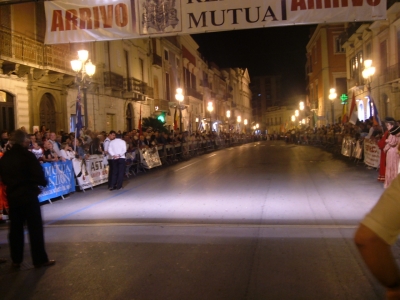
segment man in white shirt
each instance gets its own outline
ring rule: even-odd
[[[112,173],[111,184],[109,190],[117,189],[118,190],[122,189],[123,177],[124,177],[126,164],[125,154],[127,150],[126,142],[123,140],[121,135],[116,135],[116,138],[109,143],[108,149],[108,153],[112,158]]]
[[[108,136],[104,141],[103,143],[104,149],[104,153],[106,154],[108,162],[109,167],[108,172],[108,187],[109,189],[113,188],[112,184],[111,186],[112,180],[113,160],[111,155],[110,155],[108,151],[109,147],[111,141],[115,139],[116,133],[114,130],[111,130]]]
[[[49,140],[52,145],[53,145],[53,149],[60,158],[61,155],[60,150],[61,147],[56,140],[56,133],[52,132],[50,134],[50,138]]]

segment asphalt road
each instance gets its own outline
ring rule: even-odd
[[[26,261],[20,271],[10,270],[10,263],[0,265],[0,299],[133,299],[137,300],[180,299],[188,300],[297,299],[383,299],[383,290],[370,275],[361,261],[352,240],[358,222],[375,203],[383,190],[382,184],[376,181],[377,172],[333,155],[319,148],[286,144],[281,141],[264,141],[212,152],[172,166],[159,168],[125,181],[123,190],[111,192],[103,185],[85,193],[79,192],[66,199],[42,206],[45,228],[45,237],[49,258],[57,260],[55,267],[32,269],[28,243],[25,252]],[[4,224],[0,229],[0,256],[8,258],[7,229]],[[397,258],[400,252],[397,244],[394,248]]]

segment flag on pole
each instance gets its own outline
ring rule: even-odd
[[[350,118],[349,121],[351,123],[354,125],[356,124],[358,117],[357,111],[356,109],[356,105],[355,94],[353,90],[352,102],[351,102],[349,118]]]
[[[371,95],[370,94],[369,98],[371,102],[373,107],[372,106],[373,110],[373,124],[376,125],[381,125],[381,120],[380,120],[378,112],[377,107]]]
[[[142,121],[141,108],[141,104],[140,107],[140,113],[138,125],[138,129],[140,136],[142,133]]]
[[[82,120],[82,109],[81,94],[80,87],[78,87],[78,92],[76,102],[76,137],[78,138],[83,127]]]
[[[174,119],[174,130],[177,130],[178,128],[178,118],[177,113],[177,109],[175,106]]]

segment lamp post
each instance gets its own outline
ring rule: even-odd
[[[335,88],[331,88],[329,92],[330,92],[329,94],[329,98],[331,101],[331,111],[332,123],[332,127],[334,124],[334,100],[335,100],[337,96]]]
[[[96,66],[92,64],[91,59],[88,60],[89,54],[88,50],[79,50],[78,53],[78,60],[73,60],[69,63],[71,63],[72,70],[76,73],[75,82],[80,84],[79,85],[78,89],[82,88],[84,96],[84,113],[85,127],[88,128],[88,119],[87,98],[87,88],[90,83],[87,78],[87,77],[91,78],[94,74],[96,70]]]
[[[175,98],[178,102],[179,103],[180,121],[179,128],[180,134],[182,131],[182,109],[181,104],[184,99],[183,91],[182,88],[177,88],[176,91]]]
[[[212,102],[208,102],[207,110],[209,111],[210,117],[210,134],[212,131],[212,125],[211,114],[213,110],[213,104]]]
[[[228,132],[230,132],[230,127],[229,120],[231,116],[231,114],[230,110],[227,110],[226,112],[226,116],[228,120]]]
[[[372,66],[372,60],[370,59],[368,59],[364,61],[364,69],[362,72],[362,76],[363,76],[367,83],[368,95],[368,99],[371,100],[370,98],[371,94],[371,87],[372,77],[375,73],[375,67]],[[368,107],[369,105],[369,114],[372,115],[371,110],[371,105],[369,102]]]
[[[244,132],[247,133],[247,128],[248,120],[246,119],[244,119]]]
[[[240,126],[241,120],[241,116],[238,116],[237,119],[239,134],[240,132]]]

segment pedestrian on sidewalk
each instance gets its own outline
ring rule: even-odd
[[[19,129],[12,133],[9,141],[11,148],[3,156],[0,160],[0,176],[2,181],[6,187],[6,191],[9,204],[9,217],[10,221],[9,232],[9,240],[12,263],[13,268],[19,268],[23,260],[24,244],[24,223],[26,222],[28,228],[32,260],[35,267],[51,266],[55,264],[55,260],[49,260],[45,249],[42,220],[41,211],[38,198],[40,191],[39,186],[46,186],[47,182],[42,168],[35,155],[28,150],[29,140],[24,132]]]

